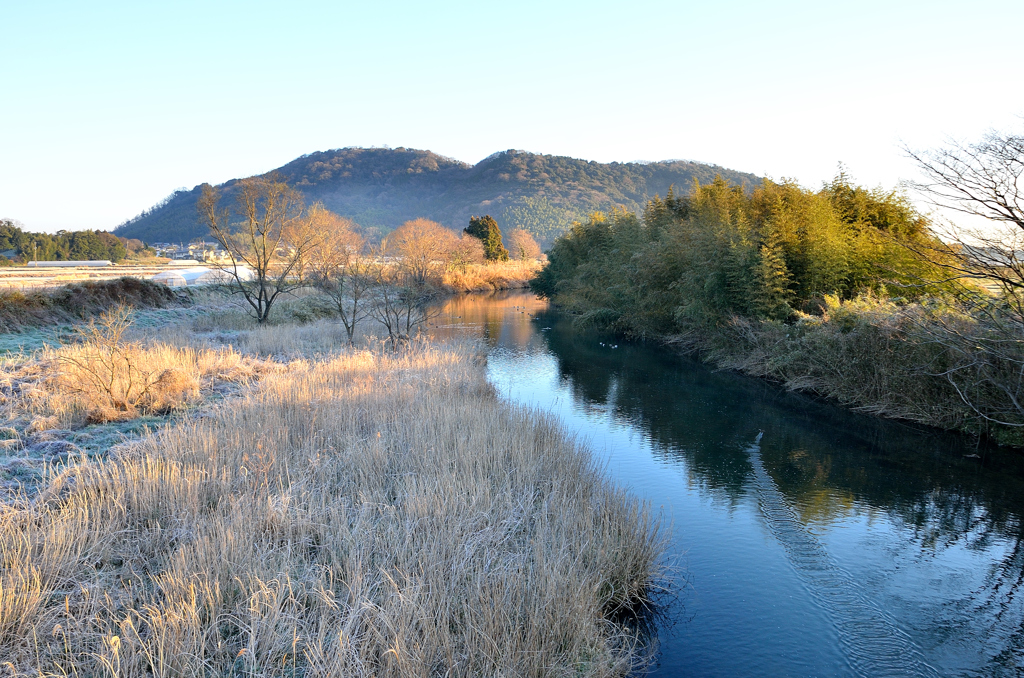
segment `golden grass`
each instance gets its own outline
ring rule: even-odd
[[[109,421],[135,417],[142,413],[163,412],[195,404],[203,391],[209,392],[224,383],[243,383],[276,367],[241,354],[229,346],[213,349],[183,348],[160,342],[146,345],[130,344],[123,347],[124,359],[135,365],[149,386],[149,391],[128,407],[120,407],[88,378],[85,370],[95,365],[96,348],[87,344],[74,344],[56,348],[45,348],[21,362],[11,364],[0,372],[0,382],[12,394],[0,398],[0,413],[9,425],[29,431],[51,428],[74,429],[92,421]],[[125,392],[124,373],[112,388],[115,395]]]
[[[536,276],[542,267],[541,261],[533,260],[512,260],[504,262],[492,262],[484,264],[471,264],[463,270],[451,270],[444,273],[442,281],[443,287],[457,292],[486,291],[526,288],[530,280]]]
[[[248,675],[284,676],[621,676],[646,657],[634,635],[611,619],[616,611],[642,601],[659,553],[656,532],[645,506],[610,485],[583,450],[548,416],[500,402],[484,379],[479,357],[470,345],[415,346],[400,354],[354,351],[290,364],[287,370],[267,374],[243,395],[128,446],[104,461],[88,461],[56,472],[38,498],[0,506],[0,663],[12,674],[149,676]],[[223,358],[166,346],[151,357],[200,369]]]

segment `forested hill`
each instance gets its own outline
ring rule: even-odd
[[[427,151],[411,149],[347,148],[304,155],[277,170],[291,185],[303,191],[308,202],[322,201],[326,207],[366,227],[385,233],[411,218],[426,217],[453,228],[463,228],[472,215],[491,214],[503,229],[524,227],[546,246],[573,221],[584,219],[590,213],[620,205],[631,211],[640,210],[650,197],[665,195],[671,185],[686,193],[695,178],[704,183],[719,175],[731,183],[750,186],[760,182],[755,175],[688,161],[606,164],[558,156],[542,155],[513,150],[495,153],[474,166]],[[116,228],[116,235],[152,242],[187,241],[207,234],[197,217],[196,204],[201,187],[176,192],[160,204]],[[228,200],[235,181],[220,186]]]

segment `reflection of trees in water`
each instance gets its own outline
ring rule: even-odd
[[[957,545],[976,551],[990,550],[998,559],[977,598],[1005,602],[1016,594],[1022,583],[1021,511],[1024,507],[1024,455],[976,445],[966,438],[855,414],[799,394],[788,393],[768,383],[728,373],[715,373],[700,365],[652,347],[620,343],[618,350],[599,346],[600,338],[576,333],[555,314],[545,314],[541,321],[555,329],[542,335],[558,360],[560,376],[578,402],[596,404],[649,434],[664,455],[684,458],[691,474],[710,491],[737,501],[747,490],[751,467],[744,448],[763,428],[762,459],[773,480],[805,522],[828,523],[863,511],[885,513],[904,526],[920,549],[937,552]]]
[[[535,330],[533,316],[547,308],[547,303],[522,290],[511,290],[486,294],[471,294],[454,296],[441,305],[439,318],[435,325],[469,325],[479,328],[481,337],[490,345],[504,345],[518,347],[525,347],[534,336]],[[446,331],[433,329],[434,336],[446,336]],[[466,331],[459,329],[452,333],[464,336]]]

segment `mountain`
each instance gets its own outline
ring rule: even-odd
[[[512,150],[496,153],[473,166],[429,151],[401,148],[345,148],[304,155],[276,170],[288,183],[304,193],[308,204],[320,200],[330,210],[354,220],[364,228],[386,233],[410,218],[427,217],[452,228],[462,229],[473,215],[492,214],[503,230],[521,227],[533,233],[542,244],[548,245],[573,222],[597,210],[605,211],[619,205],[634,212],[656,195],[664,196],[673,184],[678,191],[688,191],[694,179],[708,183],[718,174],[735,185],[752,186],[760,182],[757,176],[711,165],[679,160],[645,163],[604,163]],[[115,229],[116,235],[153,242],[188,241],[208,233],[197,217],[196,203],[202,188],[198,186],[189,191],[182,190]],[[220,186],[225,200],[229,200],[236,179]]]

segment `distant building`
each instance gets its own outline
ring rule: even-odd
[[[176,268],[160,272],[152,278],[153,281],[162,283],[171,287],[193,286],[213,284],[224,284],[233,282],[235,278],[229,271],[204,267],[194,267],[192,268]],[[251,280],[255,275],[249,268],[239,267],[239,277],[243,280]]]

